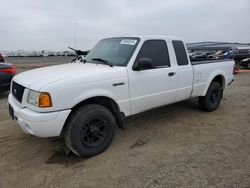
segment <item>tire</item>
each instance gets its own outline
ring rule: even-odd
[[[204,111],[211,112],[217,109],[220,104],[223,92],[223,90],[218,82],[212,82],[210,85],[206,94],[204,97],[199,97],[198,104],[199,102],[199,108]]]
[[[90,104],[79,108],[72,114],[67,122],[67,126],[65,134],[65,142],[68,148],[77,155],[81,157],[90,157],[101,153],[106,150],[111,143],[113,139],[116,129],[116,121],[112,113],[105,107],[100,105],[94,104]]]

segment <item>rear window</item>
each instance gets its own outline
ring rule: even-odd
[[[175,40],[173,41],[172,42],[174,49],[176,55],[177,63],[179,66],[188,65],[188,59],[184,44],[183,43],[182,41]]]

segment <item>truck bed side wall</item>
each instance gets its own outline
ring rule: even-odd
[[[205,96],[209,86],[212,81],[216,76],[220,75],[222,76],[224,80],[223,81],[224,85],[222,86],[225,87],[233,80],[233,74],[232,74],[234,63],[233,61],[220,61],[222,62],[213,63],[201,64],[193,65],[194,71],[194,80],[192,96]]]

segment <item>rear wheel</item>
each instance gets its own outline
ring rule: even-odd
[[[212,82],[210,85],[206,94],[207,95],[203,97],[199,97],[199,101],[198,101],[200,109],[206,111],[210,112],[216,110],[220,104],[222,96],[223,91],[220,84],[217,82]]]
[[[67,127],[65,134],[65,141],[67,146],[77,155],[81,157],[88,157],[99,154],[106,150],[112,141],[115,133],[116,127],[116,121],[112,113],[105,107],[100,105],[94,104],[89,104],[91,105],[86,105],[80,108],[73,113],[70,118],[68,122]]]

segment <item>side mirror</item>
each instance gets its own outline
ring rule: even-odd
[[[133,70],[137,71],[151,69],[153,68],[152,61],[150,58],[141,58],[137,61],[136,61],[133,67]]]

